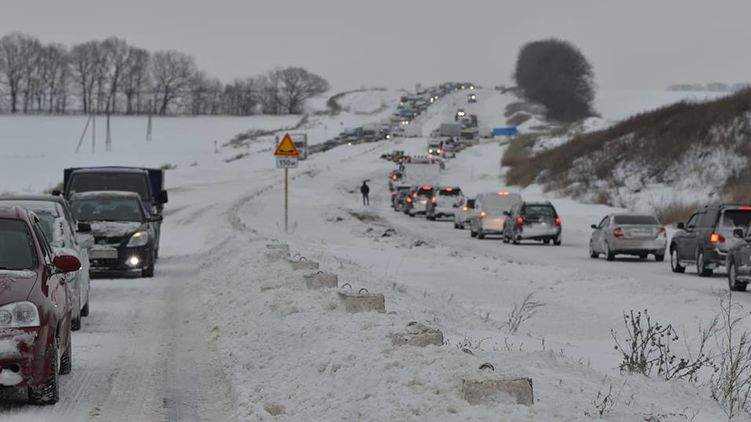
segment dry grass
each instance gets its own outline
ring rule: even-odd
[[[673,203],[657,207],[656,207],[654,211],[659,221],[663,224],[671,224],[679,222],[684,222],[695,212],[700,208],[701,204],[697,202],[686,203],[682,202],[675,202]]]
[[[523,112],[519,112],[512,115],[512,116],[507,119],[507,125],[512,127],[516,127],[522,124],[527,121],[532,117],[528,114]]]

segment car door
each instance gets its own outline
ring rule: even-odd
[[[677,246],[679,259],[684,260],[694,260],[697,246],[697,227],[698,220],[703,213],[695,213],[688,220],[683,231],[677,238]]]
[[[604,253],[605,251],[606,231],[610,220],[610,216],[605,216],[600,222],[594,230],[591,237],[594,251],[600,253]]]
[[[32,228],[39,242],[42,252],[45,270],[47,273],[47,281],[48,297],[55,310],[56,316],[60,321],[69,310],[69,305],[68,301],[69,295],[69,287],[64,281],[61,274],[54,274],[55,268],[52,263],[54,255],[48,241],[45,236],[38,220],[34,219],[32,222]]]

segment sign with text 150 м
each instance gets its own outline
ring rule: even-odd
[[[285,134],[282,140],[277,147],[274,153],[276,160],[276,168],[297,168],[299,152],[289,134]]]

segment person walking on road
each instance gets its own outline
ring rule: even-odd
[[[364,206],[368,206],[370,205],[369,200],[369,192],[370,190],[368,184],[367,186],[367,181],[363,181],[362,185],[360,189],[363,199],[363,204]]]

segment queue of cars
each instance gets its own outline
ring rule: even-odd
[[[164,170],[126,167],[94,167],[64,170],[63,190],[46,195],[0,196],[0,388],[27,388],[28,402],[41,405],[54,404],[59,400],[59,377],[72,371],[71,333],[81,328],[81,318],[90,315],[90,276],[99,273],[125,273],[152,278],[159,247],[161,213],[168,198],[163,186]]]
[[[677,231],[670,239],[666,229],[653,214],[621,213],[607,215],[597,224],[593,224],[588,248],[590,257],[595,259],[604,256],[607,261],[613,261],[619,255],[635,256],[643,260],[651,256],[658,262],[663,262],[668,252],[672,272],[683,273],[689,265],[696,267],[698,275],[709,278],[718,268],[725,268],[730,290],[745,291],[751,280],[751,205],[715,204],[698,209],[685,223],[677,223]],[[537,241],[558,246],[562,244],[562,219],[551,202],[525,202],[519,194],[503,191],[477,194],[474,198],[467,197],[460,187],[440,185],[432,178],[430,183],[411,185],[408,171],[399,171],[399,178],[390,181],[389,186],[392,191],[392,206],[395,211],[404,213],[412,217],[423,215],[429,220],[450,219],[456,229],[469,228],[470,237],[481,239],[495,235],[507,243],[518,244],[523,241]],[[429,152],[437,152],[442,144],[429,140]]]

